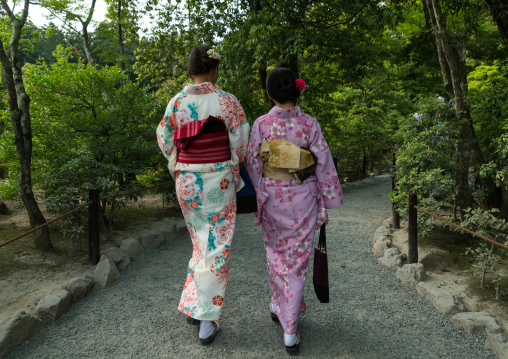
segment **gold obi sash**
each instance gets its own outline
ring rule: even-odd
[[[302,148],[286,140],[268,140],[265,138],[262,143],[260,151],[260,158],[264,161],[263,172],[263,176],[268,178],[283,179],[296,179],[300,183],[313,174],[317,165],[317,158],[310,150]]]

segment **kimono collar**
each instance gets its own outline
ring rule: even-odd
[[[213,84],[210,82],[205,82],[200,84],[196,85],[188,83],[187,84],[183,90],[183,92],[189,95],[200,95],[207,94],[219,91],[217,87]]]
[[[276,106],[275,106],[270,110],[269,114],[270,116],[278,118],[283,119],[295,118],[301,116],[302,112],[298,106],[295,106],[289,109],[283,109]]]

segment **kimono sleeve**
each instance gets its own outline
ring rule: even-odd
[[[176,130],[174,106],[175,97],[169,103],[166,110],[165,114],[156,130],[156,134],[159,147],[165,157],[168,161],[168,168],[173,178],[174,178],[174,169],[176,164],[177,158],[177,151],[176,147],[174,143],[174,131]]]
[[[315,174],[317,178],[318,188],[327,209],[339,208],[343,205],[344,199],[338,175],[328,146],[322,133],[318,122],[316,121],[310,146],[310,150],[317,156],[318,162]]]
[[[253,125],[248,148],[247,153],[247,170],[254,186],[257,192],[258,188],[259,181],[262,175],[263,166],[263,162],[260,157],[260,149],[263,138],[261,136],[259,127],[259,118]]]
[[[250,126],[247,120],[243,109],[239,101],[232,94],[228,94],[229,98],[227,102],[228,106],[228,117],[230,117],[227,122],[229,133],[229,138],[231,150],[236,163],[241,164],[243,163],[246,157],[249,137]]]

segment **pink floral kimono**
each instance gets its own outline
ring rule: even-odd
[[[271,291],[271,300],[274,310],[287,334],[296,334],[299,313],[304,313],[306,309],[303,293],[309,259],[313,246],[314,231],[327,220],[327,209],[336,208],[343,206],[343,196],[338,177],[329,148],[324,138],[317,120],[301,111],[299,107],[284,109],[274,107],[268,114],[258,118],[253,126],[247,156],[247,169],[256,189],[258,202],[258,211],[255,215],[256,227],[261,223],[267,258],[267,265]],[[263,162],[260,158],[260,148],[264,138],[269,140],[282,139],[312,151],[317,158],[318,162],[315,173],[300,184],[296,179],[276,179],[263,177]]]
[[[249,126],[240,103],[233,95],[220,90],[210,82],[197,85],[187,84],[183,91],[171,99],[161,122],[156,131],[159,147],[168,161],[168,168],[175,179],[177,196],[190,234],[193,246],[192,257],[189,262],[187,277],[179,305],[178,310],[193,318],[207,320],[215,320],[219,319],[224,299],[228,275],[229,251],[235,228],[236,216],[236,193],[243,185],[239,173],[239,164],[244,161],[248,144]],[[215,163],[184,163],[178,161],[178,149],[175,145],[175,131],[193,121],[201,121],[211,115],[223,121],[228,131],[231,160]],[[212,158],[214,154],[208,151],[198,155],[201,162],[207,157]]]

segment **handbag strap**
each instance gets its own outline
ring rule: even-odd
[[[319,240],[318,245],[318,249],[323,251],[326,252],[326,237],[325,224],[322,224],[322,225],[320,228]]]

